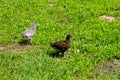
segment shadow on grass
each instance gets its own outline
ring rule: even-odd
[[[55,58],[55,57],[59,58],[63,57],[61,55],[56,52],[50,51],[52,52],[47,52],[47,54],[51,57]]]
[[[27,40],[22,40],[18,42],[20,45],[27,45]]]
[[[120,56],[114,56],[112,57],[118,60],[120,60]]]

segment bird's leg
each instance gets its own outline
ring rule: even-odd
[[[64,52],[62,52],[61,57],[65,56],[64,55]]]
[[[56,50],[56,56],[59,56],[60,51],[58,50]]]
[[[28,41],[26,43],[28,46]]]
[[[30,41],[32,40],[29,39],[27,44],[30,45],[31,45]]]
[[[29,40],[26,40],[26,44],[28,45],[29,44]]]

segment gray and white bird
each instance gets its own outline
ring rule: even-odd
[[[29,43],[30,45],[30,41],[31,41],[33,36],[35,35],[36,31],[36,27],[37,23],[35,22],[33,22],[31,26],[31,28],[27,29],[21,33],[25,41],[26,40],[28,45]]]

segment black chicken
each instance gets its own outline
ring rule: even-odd
[[[62,55],[63,56],[64,56],[64,52],[69,49],[67,48],[70,48],[70,38],[73,36],[71,34],[67,34],[66,38],[67,39],[63,41],[63,40],[55,42],[50,44],[51,46],[52,47],[56,49],[57,56],[61,51]]]

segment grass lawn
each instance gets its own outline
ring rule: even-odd
[[[0,0],[0,80],[119,80],[120,78],[120,0]],[[61,58],[59,57],[52,57],[51,54],[55,51],[50,46],[49,42],[54,42],[60,40],[64,40],[68,32],[74,36],[71,39],[71,47],[65,52],[65,56]],[[21,32],[30,27],[30,26],[33,21],[37,21],[37,31],[35,35],[32,40],[32,46],[22,46],[18,43],[22,40]],[[99,17],[104,15],[115,19],[110,21],[107,19],[102,19]]]

